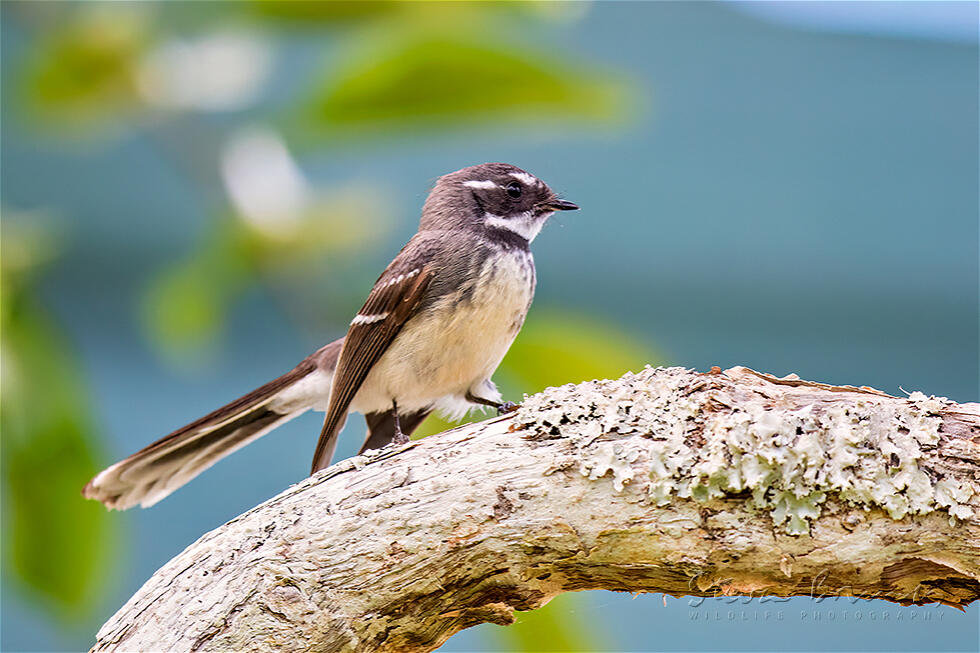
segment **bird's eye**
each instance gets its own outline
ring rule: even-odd
[[[509,196],[513,198],[519,198],[522,193],[522,189],[521,185],[517,182],[512,182],[506,186],[506,191]]]

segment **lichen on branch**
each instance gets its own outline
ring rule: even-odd
[[[528,398],[515,418],[515,428],[566,438],[581,451],[580,471],[593,481],[611,473],[617,492],[639,475],[649,480],[648,493],[655,505],[666,505],[673,496],[702,502],[749,493],[751,506],[769,512],[774,524],[792,535],[806,535],[829,495],[854,506],[883,509],[894,519],[937,511],[948,512],[952,524],[973,514],[970,503],[978,493],[974,484],[944,476],[929,463],[940,437],[941,413],[954,402],[916,392],[904,400],[867,388],[840,388],[812,383],[786,385],[759,382],[759,374],[737,367],[725,375],[707,376],[692,387],[689,371],[681,368],[648,368],[638,374],[628,373],[621,378],[562,386]],[[850,392],[844,402],[834,392]],[[731,378],[742,378],[747,384],[732,384]]]

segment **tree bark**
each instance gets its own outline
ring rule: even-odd
[[[342,461],[202,537],[157,572],[100,630],[93,650],[430,651],[459,630],[484,622],[510,624],[513,611],[537,608],[561,592],[592,589],[702,596],[847,596],[884,599],[903,604],[941,603],[961,607],[980,597],[980,404],[961,404],[916,393],[901,399],[867,388],[816,384],[792,376],[779,379],[741,367],[702,374],[678,368],[647,369],[621,378],[553,388],[528,398],[517,413]]]

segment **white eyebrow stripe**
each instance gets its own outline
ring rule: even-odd
[[[486,189],[491,189],[499,187],[494,181],[488,180],[470,180],[463,182],[463,185],[471,188]]]
[[[509,175],[529,186],[533,186],[542,183],[535,177],[527,173],[521,172],[514,172]]]
[[[390,312],[384,312],[379,314],[367,315],[359,314],[351,321],[351,325],[371,324],[386,319]]]

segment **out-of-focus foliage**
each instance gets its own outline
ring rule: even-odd
[[[492,130],[517,127],[551,132],[565,124],[616,125],[626,117],[629,84],[616,74],[558,51],[527,47],[513,40],[513,33],[575,16],[585,6],[572,3],[501,3],[335,2],[256,0],[234,3],[17,3],[12,9],[36,34],[21,69],[22,108],[44,135],[83,135],[88,140],[119,135],[121,126],[141,129],[195,192],[208,199],[219,176],[226,192],[205,208],[213,218],[184,256],[153,274],[139,305],[148,342],[170,362],[206,361],[232,308],[252,288],[263,288],[301,327],[321,331],[308,312],[291,310],[290,296],[314,296],[332,274],[385,236],[389,212],[374,183],[318,189],[288,152],[300,146],[353,145],[375,137],[424,129],[431,138],[463,125]],[[22,249],[4,226],[4,551],[21,581],[63,613],[79,612],[101,589],[116,534],[101,505],[83,501],[77,492],[95,470],[96,446],[84,388],[64,340],[36,302],[24,266],[13,265]],[[497,376],[508,399],[554,384],[615,375],[649,357],[641,346],[609,327],[572,314],[536,312]],[[275,98],[275,110],[263,112],[257,105],[276,73],[282,40],[319,31],[315,47],[324,63],[302,84]],[[502,635],[524,649],[541,649],[586,641],[584,629],[565,623],[551,606],[521,620]],[[245,111],[273,126],[242,129],[227,117]],[[446,424],[432,419],[421,432],[441,430]]]
[[[185,260],[176,262],[160,270],[147,289],[142,310],[143,323],[152,343],[162,352],[175,359],[191,360],[188,355],[199,355],[213,343],[220,330],[231,303],[254,279],[255,271],[248,256],[242,231],[235,223],[222,221],[218,223],[210,236]]]
[[[369,57],[359,58],[327,78],[313,100],[309,115],[314,131],[335,138],[362,138],[390,131],[416,127],[441,128],[473,123],[513,126],[515,120],[530,121],[546,119],[540,127],[571,120],[612,121],[623,117],[625,87],[619,80],[580,64],[566,63],[551,55],[505,42],[492,42],[439,34],[425,34],[386,44]]]
[[[288,23],[293,26],[320,29],[326,26],[344,27],[362,21],[386,17],[403,11],[414,3],[388,0],[327,0],[296,1],[270,0],[253,0],[250,8],[257,16],[277,19]]]
[[[603,636],[601,624],[587,623],[575,618],[575,612],[581,608],[581,596],[573,593],[566,593],[557,596],[546,605],[536,610],[515,613],[516,622],[505,628],[494,628],[491,632],[495,638],[508,645],[508,649],[528,652],[537,651],[573,652],[584,651],[601,651],[605,649],[602,642],[608,642],[609,638]]]
[[[364,188],[354,187],[325,194],[293,219],[282,218],[271,224],[256,221],[239,214],[226,216],[216,221],[211,232],[187,257],[161,269],[148,288],[142,307],[143,323],[153,345],[169,359],[185,363],[202,360],[201,355],[214,345],[232,305],[250,286],[263,281],[273,286],[297,284],[327,276],[330,267],[342,264],[377,240],[388,228],[382,201],[377,190],[372,194]]]
[[[652,351],[638,339],[609,324],[587,315],[552,308],[548,309],[533,309],[530,317],[502,363],[500,379],[508,387],[516,387],[518,392],[531,394],[550,386],[596,379],[617,378],[627,371],[637,371],[637,365],[662,361],[662,356]]]
[[[192,183],[214,184],[207,170],[220,160],[228,201],[212,212],[219,217],[183,259],[165,267],[151,279],[142,303],[143,323],[150,342],[169,360],[194,361],[220,334],[227,314],[246,291],[257,286],[302,286],[327,275],[318,261],[342,262],[343,252],[363,248],[379,236],[384,214],[373,189],[321,194],[308,183],[277,133],[265,128],[256,139],[201,124],[197,113],[248,110],[274,71],[274,47],[284,28],[345,27],[345,36],[322,41],[328,63],[290,98],[279,98],[278,127],[294,146],[353,141],[422,127],[436,133],[467,123],[493,129],[522,123],[541,131],[573,120],[612,125],[624,118],[628,85],[619,75],[554,54],[529,49],[501,37],[526,22],[545,23],[574,13],[567,4],[544,7],[538,3],[283,2],[260,0],[230,5],[223,13],[203,5],[181,9],[155,4],[52,5],[43,12],[31,4],[16,5],[25,16],[53,26],[34,45],[24,76],[31,112],[47,125],[84,127],[87,138],[98,137],[98,126],[161,125],[178,118],[197,131],[208,130],[207,140],[181,134],[179,128],[169,128],[164,153]],[[196,17],[199,27],[191,36],[185,33],[188,15]],[[463,36],[458,25],[482,26]]]
[[[77,129],[97,122],[106,125],[140,108],[137,87],[138,67],[142,52],[148,43],[148,31],[141,11],[96,7],[78,12],[75,19],[56,23],[35,48],[33,60],[28,64],[24,81],[30,110],[62,129]]]
[[[103,594],[111,571],[108,562],[114,559],[117,545],[117,528],[102,505],[82,499],[80,489],[97,469],[98,448],[84,383],[62,333],[40,306],[31,284],[37,267],[53,252],[50,240],[41,232],[17,221],[4,216],[2,250],[2,307],[0,313],[2,332],[2,395],[0,401],[3,460],[3,548],[6,573],[65,620],[87,617]]]
[[[252,0],[247,6],[252,15],[265,19],[272,19],[291,27],[312,29],[351,28],[366,24],[376,24],[383,20],[396,30],[403,32],[418,26],[453,27],[464,24],[486,26],[499,18],[509,18],[514,20],[543,19],[554,21],[580,18],[589,6],[587,2],[553,0],[513,0],[506,2],[495,0],[475,0],[464,2],[408,2],[401,0]],[[496,25],[497,30],[507,26]]]

